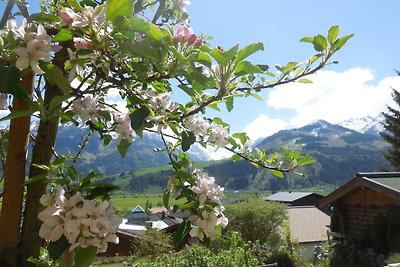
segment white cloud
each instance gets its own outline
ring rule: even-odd
[[[244,131],[246,132],[250,139],[253,142],[260,138],[269,136],[279,131],[280,130],[285,129],[288,125],[289,124],[280,119],[274,119],[270,118],[266,115],[262,114],[260,114],[257,118],[246,126],[243,130]]]
[[[311,76],[312,84],[293,83],[280,86],[271,91],[267,102],[269,106],[278,109],[292,109],[297,113],[289,122],[294,126],[302,126],[314,120],[321,119],[334,123],[347,119],[368,116],[375,116],[381,112],[386,111],[386,105],[392,105],[393,101],[391,95],[392,88],[400,88],[400,77],[394,75],[383,79],[374,85],[370,83],[374,80],[373,71],[363,68],[353,68],[344,72],[326,71],[321,71]]]

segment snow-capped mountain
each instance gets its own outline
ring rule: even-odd
[[[384,131],[383,123],[384,119],[384,117],[382,113],[381,112],[378,116],[374,117],[368,116],[360,118],[355,118],[346,120],[339,123],[337,124],[339,125],[346,128],[354,130],[361,133],[371,134],[375,135],[379,135],[380,132]]]

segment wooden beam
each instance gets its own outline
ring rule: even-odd
[[[22,117],[11,119],[8,146],[5,167],[4,185],[3,196],[0,220],[0,250],[6,255],[5,260],[9,266],[17,266],[17,248],[20,237],[20,229],[22,213],[22,208],[24,188],[23,184],[25,180],[26,158],[30,129],[30,115]],[[34,74],[31,72],[22,78],[21,84],[30,98],[33,92]],[[29,105],[20,101],[15,96],[13,102],[12,111],[20,111],[29,109]],[[9,253],[5,252],[6,249]]]

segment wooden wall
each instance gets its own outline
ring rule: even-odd
[[[379,214],[385,215],[391,209],[395,207],[400,207],[400,201],[389,197],[382,192],[375,191],[368,188],[358,188],[340,200],[340,202],[334,203],[333,206],[337,213],[332,219],[337,221],[331,223],[336,225],[337,229],[333,230],[344,234],[347,236],[361,241],[365,238],[368,227],[372,224],[375,217]]]

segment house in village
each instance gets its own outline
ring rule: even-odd
[[[120,242],[117,244],[110,243],[106,253],[101,254],[100,256],[112,257],[116,255],[125,256],[131,255],[133,248],[138,242],[141,239],[145,238],[145,232],[150,229],[160,230],[166,232],[164,233],[172,234],[177,230],[180,224],[187,215],[186,213],[180,212],[173,213],[168,211],[164,208],[158,208],[149,209],[151,214],[147,214],[143,208],[138,204],[128,215],[126,219],[121,223],[117,232]],[[182,247],[186,243],[192,241],[186,240],[182,243]],[[180,247],[176,248],[180,250]]]
[[[321,209],[329,209],[331,214],[331,231],[344,236],[344,238],[358,242],[367,246],[371,245],[372,231],[376,219],[380,216],[387,216],[393,211],[399,211],[400,207],[400,172],[374,172],[372,173],[358,173],[354,178],[331,193],[321,200],[317,205]],[[381,238],[385,239],[387,235],[382,233]]]
[[[288,205],[288,222],[292,241],[297,243],[301,254],[303,258],[311,258],[314,246],[319,244],[327,240],[327,228],[330,220],[329,216],[317,208],[316,205],[324,196],[310,192],[289,192],[279,192],[271,195],[264,198],[263,200],[280,202]]]

